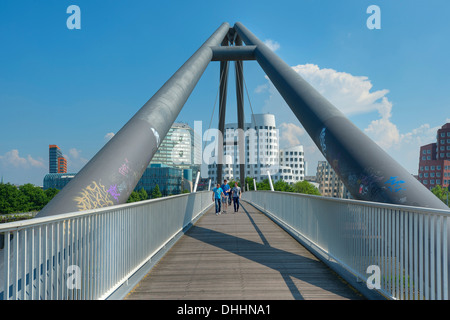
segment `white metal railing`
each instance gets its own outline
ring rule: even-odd
[[[248,201],[282,224],[290,229],[312,248],[367,283],[369,290],[373,288],[386,297],[394,299],[416,300],[429,299],[449,299],[448,272],[449,268],[448,251],[449,210],[442,210],[331,198],[290,193],[265,191],[243,193],[243,199]]]
[[[105,299],[132,275],[186,226],[213,204],[209,192],[199,192],[87,211],[1,224],[0,233],[3,237],[3,247],[0,251],[0,300],[15,299],[19,300],[38,299]]]

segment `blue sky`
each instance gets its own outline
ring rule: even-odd
[[[41,1],[1,0],[0,5],[0,174],[6,182],[21,184],[30,182],[39,186],[48,170],[48,144],[58,144],[68,159],[68,170],[75,173],[107,143],[107,135],[118,131],[223,22],[241,22],[263,41],[273,44],[275,52],[341,110],[359,127],[412,173],[417,173],[418,146],[435,141],[435,130],[450,119],[450,19],[450,2],[443,0],[417,1],[352,0],[240,1],[129,1],[45,0]],[[244,64],[246,82],[254,113],[271,112],[275,114],[284,145],[304,144],[309,174],[314,174],[316,162],[322,157],[289,109],[276,92],[255,61]],[[177,119],[192,125],[196,120],[203,121],[204,130],[208,127],[218,88],[218,62],[213,62],[209,66]],[[81,30],[70,30],[66,27],[67,7],[74,4],[81,8]],[[366,27],[367,7],[374,4],[381,8],[381,30],[370,30]],[[227,122],[236,121],[234,82],[230,76]],[[250,117],[250,109],[246,98],[246,118]],[[217,124],[217,105],[212,126]]]

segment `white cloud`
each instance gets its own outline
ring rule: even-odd
[[[112,132],[107,133],[104,137],[105,139],[109,141],[109,140],[113,138],[115,134]]]
[[[44,168],[46,167],[43,160],[41,159],[37,160],[33,158],[29,155],[28,154],[27,159],[28,163],[33,167],[39,167]]]
[[[76,148],[71,148],[69,151],[69,153],[72,157],[76,159],[80,156],[81,150],[77,150]]]
[[[341,111],[348,116],[349,115],[366,113],[376,111],[386,115],[390,114],[390,109],[392,105],[389,106],[389,101],[383,99],[389,91],[385,89],[384,90],[372,91],[373,86],[371,82],[367,77],[359,76],[355,76],[345,72],[339,72],[335,70],[327,68],[322,69],[313,64],[306,64],[292,67],[295,71]]]
[[[301,127],[293,123],[280,123],[282,124],[278,125],[280,138],[280,148],[284,148],[301,145],[302,144],[299,138],[305,134],[305,130]]]
[[[30,155],[29,155],[25,158],[24,158],[19,155],[19,151],[16,149],[14,149],[7,152],[2,156],[0,156],[0,161],[1,161],[3,165],[8,166],[12,166],[11,165],[17,168],[27,168],[32,167],[43,168],[46,166],[45,165],[42,159],[37,160],[35,159]]]
[[[280,44],[277,42],[273,40],[269,39],[268,39],[264,41],[264,44],[269,47],[272,51],[276,51],[280,48]]]
[[[71,148],[69,149],[69,153],[67,156],[65,153],[64,157],[66,158],[69,172],[78,172],[88,161],[89,160],[83,157],[82,156],[82,150],[80,150],[76,148]]]
[[[267,91],[269,87],[267,84],[264,84],[257,86],[255,90],[255,93],[261,93]]]
[[[384,108],[380,108],[379,113],[381,119],[373,120],[365,130],[364,128],[365,133],[371,137],[379,145],[384,149],[388,149],[395,145],[398,145],[401,141],[402,138],[397,126],[390,121],[392,105],[387,99],[387,98],[383,96],[381,105],[384,105]]]
[[[394,108],[393,104],[387,97],[389,90],[385,89],[379,90],[373,90],[373,85],[369,78],[364,76],[357,76],[327,68],[321,68],[315,64],[293,65],[294,70],[328,100],[348,117],[365,114],[374,117],[365,128],[361,128],[366,134],[386,151],[403,166],[412,173],[417,173],[417,168],[420,146],[435,141],[437,127],[433,128],[428,124],[424,124],[407,132],[401,132],[397,126],[392,120],[392,115]],[[278,122],[283,126],[280,142],[289,144],[294,142],[294,127],[285,125],[290,123],[295,126],[301,126],[292,112],[278,93],[272,83],[268,80],[268,90],[269,96],[261,111],[274,113]],[[305,151],[305,158],[309,158],[307,152],[311,152],[309,162],[309,174],[313,174],[315,170],[315,163],[310,163],[312,157],[314,162],[320,158],[315,145],[311,139],[306,139],[306,134],[302,139]],[[284,137],[286,141],[281,141]]]

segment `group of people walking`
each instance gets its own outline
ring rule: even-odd
[[[241,194],[241,189],[236,181],[234,188],[231,188],[228,184],[226,178],[221,186],[219,182],[213,190],[213,199],[212,199],[215,203],[215,211],[217,216],[222,213],[226,213],[229,205],[231,205],[231,201],[233,201],[234,207],[234,213],[238,212],[239,208],[239,201],[241,197],[242,193]],[[223,211],[221,210],[223,206]]]

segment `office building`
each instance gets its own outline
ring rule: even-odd
[[[43,182],[43,189],[46,190],[50,188],[54,188],[60,190],[66,185],[75,177],[76,173],[49,173],[45,175]]]
[[[425,186],[430,189],[430,190],[438,185],[442,187],[448,188],[450,184],[450,123],[446,123],[437,131],[436,142],[425,145],[420,147],[419,169],[418,176],[418,180]]]
[[[320,185],[318,188],[322,196],[338,198],[343,198],[348,199],[352,197],[340,178],[338,176],[327,161],[319,161],[318,163],[315,182]]]
[[[198,171],[200,170],[201,156],[201,150],[197,152],[194,146],[195,139],[202,139],[194,135],[194,130],[189,125],[182,123],[174,123],[169,130],[166,136],[151,160],[150,165],[157,164],[163,164],[170,167],[182,169],[190,169],[192,172],[193,179],[195,179]]]
[[[57,145],[49,145],[49,173],[67,173],[67,160],[64,158],[60,149]]]
[[[168,166],[164,164],[152,164],[148,167],[147,167],[141,178],[138,182],[134,190],[139,191],[142,187],[147,193],[150,196],[157,184],[163,196],[174,195],[182,193],[183,190],[192,191],[192,169],[184,169]]]
[[[280,169],[279,178],[289,183],[293,183],[305,180],[305,169],[306,163],[304,159],[304,154],[303,147],[301,145],[280,150]]]

